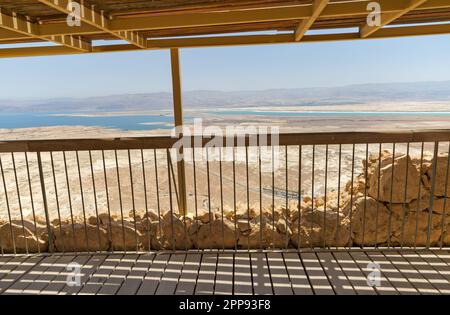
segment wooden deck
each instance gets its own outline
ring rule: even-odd
[[[180,254],[115,254],[31,256],[25,257],[0,256],[0,294],[94,294],[143,295],[244,294],[274,294],[278,295],[311,294],[450,294],[450,251],[444,250],[429,251],[386,251],[348,252],[344,251],[297,253],[250,253],[246,252],[228,253],[211,252]],[[66,268],[71,261],[81,265],[81,286],[68,286],[66,282],[68,272]],[[368,272],[367,265],[371,262],[378,263],[381,268],[381,285],[374,287],[368,286],[367,279]]]

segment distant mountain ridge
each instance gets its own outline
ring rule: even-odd
[[[203,108],[271,106],[285,106],[302,105],[311,106],[353,104],[387,101],[450,101],[450,81],[441,81],[437,82],[390,83],[376,84],[363,84],[334,87],[301,88],[295,89],[281,89],[238,91],[221,91],[207,90],[187,91],[183,93],[183,100],[185,108]],[[0,112],[99,112],[155,110],[170,109],[172,105],[172,94],[168,92],[158,92],[160,93],[128,94],[81,98],[63,98],[43,100],[22,101],[8,100],[0,100]]]

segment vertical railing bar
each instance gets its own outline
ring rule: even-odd
[[[103,171],[105,186],[106,200],[107,204],[108,218],[109,225],[108,230],[109,235],[108,239],[111,240],[111,252],[115,251],[114,250],[114,247],[112,237],[112,222],[110,205],[109,196],[109,190],[107,177],[106,166],[104,150],[102,150],[102,155]]]
[[[183,210],[179,208],[179,214],[183,216],[184,239],[185,252],[186,251],[188,250],[188,243],[187,245],[188,237],[188,233],[187,229],[186,218],[189,212],[187,196],[188,196],[186,183],[186,179],[184,179],[184,190],[185,196],[180,198],[184,198],[184,208]],[[183,173],[185,173],[185,162],[186,162],[184,158],[186,150],[185,152],[184,150],[181,154],[183,161]],[[177,172],[178,170],[179,172],[178,167],[181,163],[177,163]],[[178,159],[178,155],[176,155],[177,157]]]
[[[393,202],[394,183],[395,167],[396,144],[394,141],[393,145],[392,162],[391,169],[391,173],[390,194],[390,199],[389,204],[390,212],[389,210],[388,229],[388,242],[387,244],[388,248],[391,248],[391,242],[392,222]]]
[[[274,248],[275,240],[275,150],[273,146],[272,147],[272,173],[272,248]]]
[[[364,250],[365,244],[365,236],[366,224],[367,204],[367,196],[368,176],[368,175],[369,154],[368,153],[369,149],[369,145],[367,142],[366,145],[365,160],[366,160],[364,172],[364,203],[363,212],[362,233],[362,242],[361,246]]]
[[[206,162],[207,180],[207,184],[208,204],[208,212],[210,223],[212,222],[211,203],[211,197],[210,178],[210,172],[209,153],[209,147],[207,147],[205,148],[206,158]],[[209,224],[209,230],[211,236],[212,234],[212,224]],[[210,242],[210,251],[212,251],[212,242]]]
[[[248,146],[246,146],[245,149],[246,169],[246,192],[247,212],[247,227],[249,231],[250,229],[250,210],[249,191],[249,175],[248,156]],[[247,249],[249,252],[250,248],[250,233],[247,237]]]
[[[65,171],[66,183],[68,195],[69,207],[71,217],[72,231],[72,238],[74,246],[74,248],[76,244],[75,229],[74,219],[73,212],[73,206],[71,196],[71,192],[69,178],[67,165],[66,154],[64,150],[63,152],[64,169]]]
[[[169,205],[171,222],[172,246],[173,251],[175,251],[176,247],[174,231],[173,211],[172,189],[170,171],[170,163],[171,165],[170,158],[171,160],[169,149],[166,149],[167,168],[168,170],[168,178],[169,198]]]
[[[8,193],[6,184],[4,168],[3,169],[2,157],[0,153],[0,170],[2,174],[2,179],[5,195],[7,209],[10,228],[11,238],[13,246],[13,253],[17,255],[16,244],[15,235],[14,235],[12,222],[10,206]]]
[[[81,170],[80,166],[79,157],[79,152],[77,149],[76,154],[76,160],[77,164],[79,181],[80,185],[81,198],[83,214],[84,225],[85,229],[86,245],[87,248],[86,249],[89,254],[90,252],[88,236],[87,227],[86,214],[84,198],[84,192],[82,182]]]
[[[168,154],[169,158],[169,167],[171,168],[168,168],[169,175],[171,175],[172,176],[173,184],[175,195],[177,202],[179,213],[181,216],[182,210],[181,202],[180,200],[177,187],[177,182],[175,178],[175,174],[173,166],[172,159],[170,152],[169,150]],[[178,169],[177,170],[178,172]]]
[[[420,169],[419,180],[418,185],[419,185],[417,202],[416,217],[415,237],[414,244],[414,249],[418,248],[417,247],[417,243],[419,224],[419,214],[421,206],[420,207],[421,202],[422,186],[423,166],[424,152],[424,142],[422,142],[421,148]]]
[[[198,220],[198,204],[197,189],[197,185],[196,166],[195,147],[196,146],[192,146],[193,166],[193,170],[194,190],[194,201],[195,215],[195,219]],[[198,229],[196,235],[196,241],[197,247],[198,249],[199,238],[198,233]],[[198,221],[195,223],[198,224]]]
[[[28,157],[28,153],[26,152],[24,152],[26,167],[28,181],[29,187],[30,200],[31,204],[32,213],[34,224],[34,232],[36,236],[38,235],[37,228],[36,216],[35,209],[33,193],[29,165]],[[41,253],[40,246],[40,244],[39,241],[37,245],[38,249],[38,253]]]
[[[406,211],[407,198],[407,194],[408,190],[407,187],[408,183],[409,163],[406,163],[406,171],[405,180],[404,201],[402,207],[402,217],[401,236],[401,243],[400,248],[403,249],[404,243],[404,228],[405,228],[407,209]],[[407,146],[406,159],[409,160],[410,148],[410,144],[408,141]]]
[[[143,179],[144,197],[146,216],[147,216],[146,225],[148,241],[148,250],[151,251],[151,247],[150,226],[150,220],[148,204],[148,199],[147,182],[145,169],[145,165],[144,150],[142,149],[140,150],[141,156],[141,160]]]
[[[50,222],[46,192],[42,161],[41,156],[41,152],[37,152],[38,165],[41,188],[43,199],[44,208],[46,223],[48,236],[49,248],[49,252],[53,252],[53,237]]]
[[[297,227],[298,231],[297,240],[297,248],[298,252],[300,252],[301,244],[301,230],[300,232],[301,226],[301,205],[302,185],[302,153],[303,149],[302,145],[299,145],[299,149],[298,156],[299,154],[298,163],[299,166],[298,171],[299,176],[298,183],[298,206],[297,204],[298,210],[298,218]]]
[[[432,227],[433,223],[432,224],[434,205],[434,197],[436,186],[436,182],[437,166],[439,159],[438,160],[439,146],[439,142],[437,141],[435,142],[434,143],[434,152],[432,176],[431,187],[429,206],[428,222],[427,237],[426,248],[429,249],[430,247]]]
[[[349,225],[349,234],[351,237],[352,233],[352,228],[353,214],[354,188],[354,180],[355,160],[355,144],[353,144],[352,147],[352,154],[351,173],[351,186],[350,201],[349,216],[350,220]],[[351,247],[351,239],[350,237],[349,243],[349,247]]]
[[[14,176],[15,178],[16,190],[18,199],[18,203],[20,212],[20,215],[22,227],[22,232],[25,239],[25,244],[26,254],[30,254],[29,253],[28,239],[25,236],[25,226],[24,221],[22,204],[20,196],[20,191],[16,167],[15,158],[14,152],[11,152],[12,163]],[[36,237],[37,239],[37,234]]]
[[[285,249],[287,249],[289,244],[288,225],[288,221],[289,201],[289,195],[288,197],[289,192],[289,188],[288,179],[289,181],[288,172],[288,148],[289,147],[285,146],[285,189],[286,187],[285,196],[285,204],[286,202],[285,208],[286,206],[285,213],[285,222],[286,226],[285,241]]]
[[[325,174],[324,193],[324,208],[323,227],[322,232],[323,244],[323,248],[326,248],[326,224],[327,204],[327,200],[328,180],[328,160],[329,146],[330,145],[326,144],[325,163]]]
[[[340,228],[340,216],[341,186],[341,175],[342,155],[342,144],[339,144],[338,169],[338,181],[337,194],[338,192],[337,201],[337,209],[336,230],[335,239],[336,249],[338,249],[338,244]]]
[[[94,206],[96,217],[97,231],[97,235],[99,247],[99,251],[101,252],[101,243],[100,226],[98,209],[97,192],[96,188],[94,171],[93,166],[92,154],[91,150],[88,151],[89,155],[90,167],[92,182],[94,201]]]
[[[236,190],[236,149],[233,145],[233,196],[234,216],[234,248],[236,251],[238,247],[237,238],[238,231],[237,230],[237,209]]]
[[[382,147],[382,143],[380,143],[379,146],[378,164],[377,181],[377,200],[379,200],[380,194],[380,190],[381,186],[380,182],[381,178],[381,167]],[[379,220],[379,202],[376,202],[376,221],[375,240],[375,247],[378,247],[378,240]]]
[[[124,220],[123,207],[123,202],[121,190],[121,184],[119,171],[119,167],[117,150],[114,150],[115,161],[116,169],[116,173],[118,188],[119,197],[119,201],[121,217],[122,232],[123,244],[124,253],[126,254],[127,250],[126,249],[125,230]]]
[[[54,163],[54,159],[53,152],[50,152],[51,166],[52,171],[53,179],[55,194],[57,211],[59,224],[60,226],[60,235],[63,235],[62,228],[62,223],[60,211],[59,198],[57,186],[55,170]],[[63,253],[65,252],[65,241],[63,237],[62,239]]]
[[[315,155],[316,145],[312,145],[312,164],[311,183],[311,218],[310,235],[315,235],[313,234],[314,226],[314,210],[315,202],[314,204],[315,192],[315,165]],[[311,240],[310,247],[315,247],[315,246]]]
[[[261,147],[259,142],[258,144],[258,171],[259,175],[258,179],[259,183],[259,200],[260,210],[259,208],[260,216],[260,227],[259,236],[260,248],[262,251],[263,247],[263,219],[262,221],[263,214],[262,193],[262,170],[261,151]],[[259,141],[261,140],[258,137]]]
[[[154,149],[153,152],[154,157],[155,177],[156,190],[157,200],[158,221],[159,229],[159,238],[161,239],[162,234],[161,215],[160,198],[159,189],[159,185],[158,166],[156,153],[156,149]]]
[[[444,248],[443,247],[445,223],[446,213],[447,203],[448,193],[447,195],[449,181],[448,179],[450,172],[450,141],[449,143],[449,147],[447,155],[447,159],[446,178],[445,183],[444,198],[443,211],[441,223],[441,235],[442,235],[440,239],[440,249]]]
[[[127,152],[128,156],[128,164],[129,168],[130,182],[131,193],[133,212],[132,210],[133,215],[134,227],[135,234],[136,252],[140,251],[139,250],[139,245],[136,217],[136,208],[135,195],[133,179],[133,174],[131,156],[131,152],[128,148]]]
[[[221,209],[222,229],[222,246],[224,251],[225,249],[225,238],[224,219],[224,210],[223,191],[223,176],[222,171],[223,173],[222,164],[222,152],[223,148],[221,146],[219,149],[219,167],[220,187],[220,199]]]

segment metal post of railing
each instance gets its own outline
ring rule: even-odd
[[[37,157],[39,173],[39,176],[41,187],[43,201],[45,216],[46,223],[47,229],[48,234],[49,252],[53,252],[53,237],[51,228],[50,224],[50,220],[49,216],[47,199],[46,195],[46,191],[44,178],[43,169],[42,165],[41,152],[37,152]]]
[[[432,223],[432,219],[434,207],[434,197],[436,185],[436,180],[437,168],[438,158],[439,142],[435,142],[434,145],[434,152],[433,161],[432,165],[433,165],[431,180],[430,198],[429,211],[428,223],[427,238],[426,248],[428,249],[430,247]]]

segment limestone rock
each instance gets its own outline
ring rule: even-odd
[[[369,178],[369,186],[368,195],[377,200],[383,202],[402,203],[408,203],[415,199],[417,199],[419,187],[419,173],[412,162],[410,157],[405,155],[395,157],[393,164],[392,156],[383,158],[380,165],[376,165],[374,173]],[[406,170],[408,170],[407,182],[406,201],[405,198],[405,190]],[[378,173],[380,173],[380,179],[378,179]],[[378,183],[379,185],[379,195],[378,192]],[[392,176],[392,170],[393,172],[393,179]]]
[[[135,229],[133,222],[128,222],[124,220],[123,225],[121,221],[115,221],[108,224],[101,226],[107,231],[111,245],[111,249],[118,251],[131,251],[139,249],[142,235],[139,231]]]
[[[88,224],[87,225],[76,223],[73,225],[69,224],[65,224],[61,226],[54,226],[55,248],[57,251],[74,252],[99,251],[105,251],[109,249],[109,242],[106,230],[102,228]],[[85,238],[87,233],[87,239]],[[100,243],[99,240],[99,235],[100,237]]]
[[[18,224],[12,223],[5,223],[0,226],[0,246],[4,253],[14,253],[14,248],[16,253],[26,253],[28,248],[28,253],[36,253],[39,251],[44,252],[48,250],[48,243],[38,237],[30,230],[28,228]]]
[[[291,238],[294,247],[316,247],[329,246],[347,246],[350,242],[350,235],[347,222],[344,215],[331,210],[316,209],[312,210],[307,208],[308,209],[302,209],[301,213],[300,222],[298,219],[291,222],[292,237]]]
[[[354,244],[359,245],[372,246],[387,243],[389,239],[395,231],[397,231],[401,224],[401,215],[396,211],[391,212],[384,204],[378,202],[374,199],[369,197],[366,198],[362,197],[354,201],[351,217],[351,225]],[[349,214],[349,208],[344,211]],[[390,222],[390,230],[389,227],[389,220]]]
[[[182,216],[181,218],[175,214],[171,214],[170,212],[166,212],[163,216],[161,222],[161,226],[157,225],[157,235],[161,235],[158,240],[154,240],[153,248],[158,249],[178,249],[176,250],[190,249],[193,245],[188,233],[190,226],[193,223],[189,220],[186,220],[186,226]]]
[[[235,247],[236,241],[239,236],[239,231],[235,231],[234,224],[230,221],[226,219],[222,221],[221,219],[217,219],[206,224],[202,224],[199,228],[197,232],[191,235],[191,239],[197,249],[206,249],[210,248],[217,249],[231,249]]]
[[[425,211],[416,212],[411,210],[404,219],[404,224],[395,231],[393,239],[397,245],[412,246],[427,246],[428,234],[429,213]],[[430,246],[434,246],[438,245],[442,235],[445,235],[446,223],[444,220],[444,232],[441,228],[442,220],[442,215],[434,214],[432,216],[430,239]]]
[[[282,233],[275,227],[270,224],[255,224],[247,235],[240,235],[238,244],[240,248],[247,249],[247,248],[254,249],[265,249],[272,248],[283,249],[288,247],[291,234]]]
[[[433,202],[433,212],[435,213],[442,214],[445,212],[446,215],[450,215],[450,198],[442,198],[435,196]],[[417,199],[413,201],[409,204],[409,208],[413,211],[423,211],[429,209],[430,205],[430,193],[427,191],[425,195],[420,198],[420,200],[417,200]]]
[[[436,175],[435,190],[434,195],[441,197],[450,197],[450,169],[447,177],[448,157],[447,155],[443,156],[438,156],[437,163]],[[432,179],[433,165],[430,165],[426,171],[426,176],[427,174],[428,179]],[[431,188],[431,182],[426,185]]]

